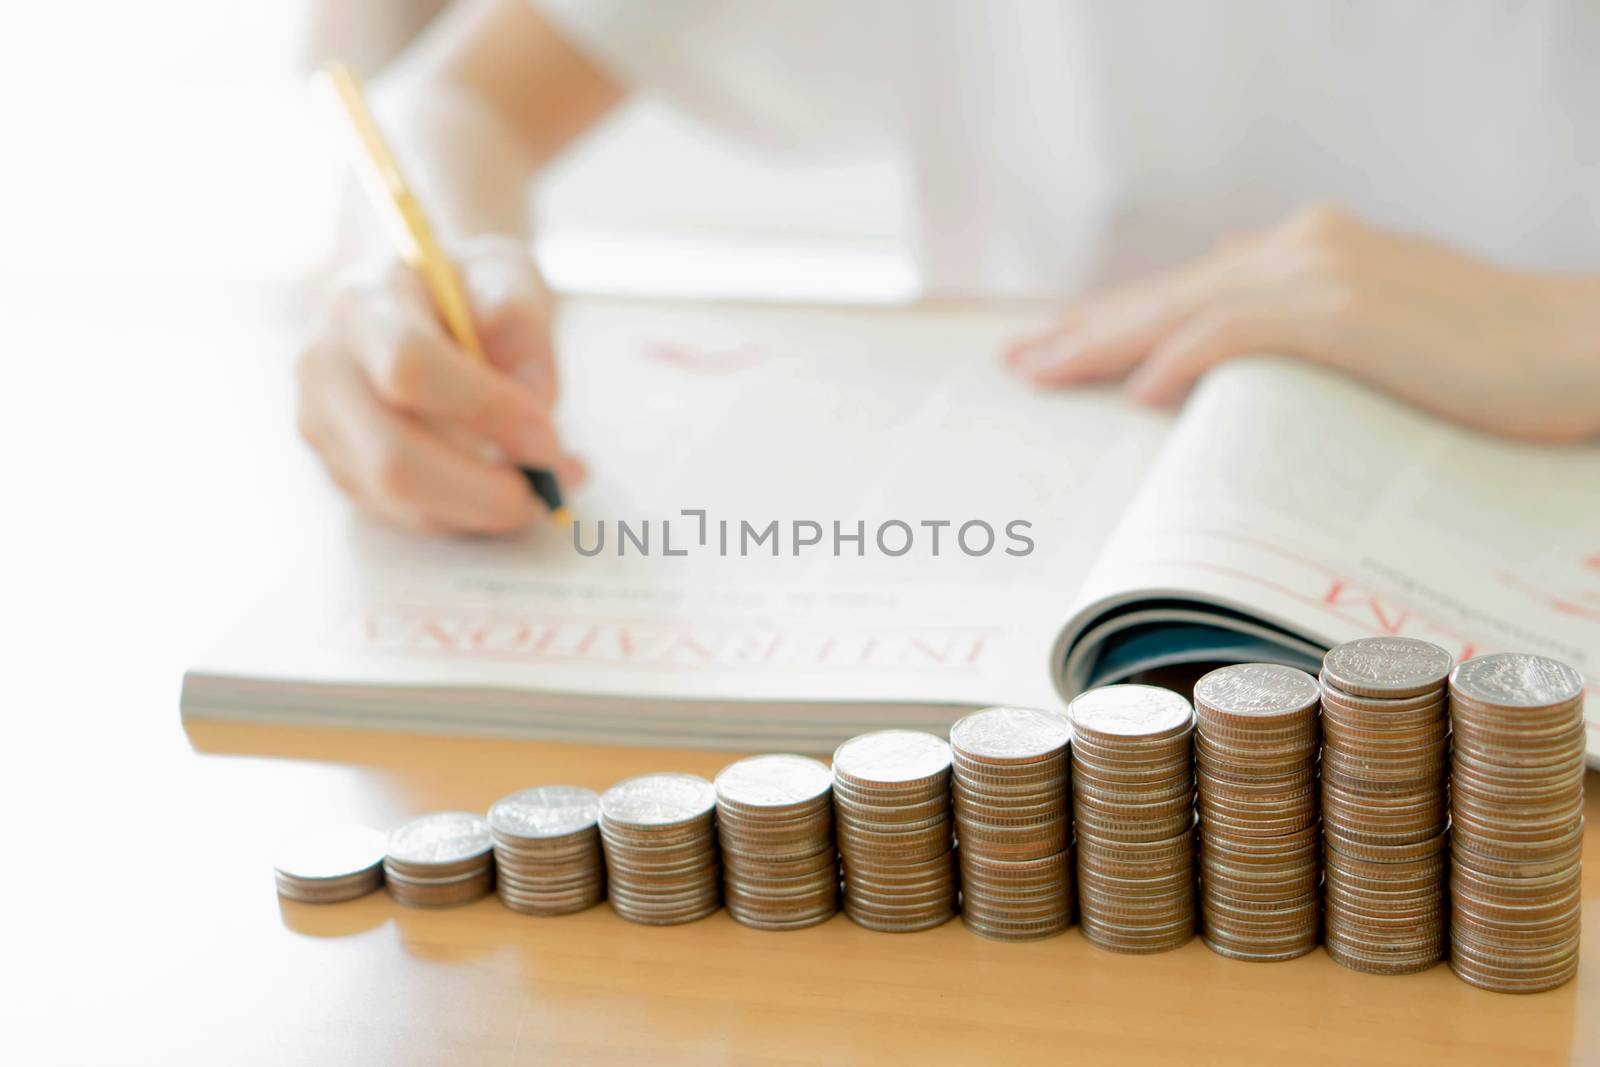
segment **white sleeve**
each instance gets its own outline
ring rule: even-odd
[[[891,98],[873,24],[860,9],[878,7],[839,0],[757,3],[734,0],[531,0],[561,33],[616,79],[637,88],[657,92],[695,114],[742,137],[787,147],[838,143],[881,131],[889,121],[886,111]]]

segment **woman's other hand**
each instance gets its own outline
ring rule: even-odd
[[[1437,245],[1370,228],[1336,209],[1318,206],[1268,232],[1224,240],[1205,260],[1072,307],[1052,331],[1016,342],[1006,353],[1009,363],[1041,385],[1068,385],[1125,377],[1128,390],[1141,402],[1170,403],[1181,399],[1206,369],[1231,359],[1258,353],[1285,353],[1346,371],[1430,411],[1488,431],[1539,441],[1578,441],[1600,433],[1600,278],[1535,277],[1502,270]]]

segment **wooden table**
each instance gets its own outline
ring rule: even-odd
[[[1165,956],[1123,957],[1093,949],[1076,930],[1042,943],[997,945],[968,934],[959,922],[913,936],[868,933],[841,916],[816,929],[779,933],[744,930],[723,913],[676,929],[633,926],[604,908],[546,920],[508,912],[493,898],[446,912],[403,909],[383,894],[325,907],[278,901],[270,877],[271,848],[288,831],[329,818],[386,826],[430,808],[481,809],[517,787],[561,780],[601,788],[623,776],[663,767],[712,774],[730,757],[716,754],[213,724],[192,726],[188,746],[170,718],[148,725],[149,740],[134,751],[100,749],[78,765],[116,783],[112,796],[51,798],[44,810],[73,843],[64,885],[10,916],[23,941],[34,1019],[87,1062],[121,1061],[132,1051],[164,1063],[791,1063],[1046,1061],[1111,1062],[1526,1062],[1600,1058],[1596,990],[1600,988],[1600,876],[1585,878],[1586,954],[1579,980],[1553,993],[1521,998],[1475,991],[1442,966],[1421,975],[1387,979],[1346,972],[1319,953],[1286,964],[1252,965],[1216,957],[1198,941]],[[1600,823],[1600,782],[1589,776],[1590,835]]]
[[[144,290],[118,284],[85,297],[76,284],[0,294],[0,348],[17,354],[25,393],[62,402],[12,404],[0,426],[9,463],[5,586],[6,713],[0,781],[0,876],[5,907],[0,949],[0,1056],[8,1063],[227,1064],[941,1062],[1540,1062],[1600,1059],[1600,873],[1584,879],[1586,945],[1579,979],[1554,993],[1512,998],[1471,989],[1442,966],[1419,976],[1379,979],[1342,970],[1320,953],[1284,964],[1254,965],[1221,959],[1196,942],[1167,956],[1121,957],[1092,949],[1075,930],[1040,944],[995,944],[970,936],[958,922],[920,935],[874,935],[841,918],[805,932],[744,930],[722,914],[681,928],[634,927],[603,909],[547,921],[509,913],[493,898],[444,913],[401,909],[382,894],[327,908],[279,902],[273,891],[270,858],[284,836],[324,819],[388,826],[431,808],[485,809],[498,796],[535,783],[572,782],[601,788],[628,774],[667,768],[712,774],[727,755],[210,724],[185,734],[175,709],[180,673],[198,645],[319,528],[327,493],[291,434],[284,341],[228,298],[157,280]],[[1600,781],[1589,775],[1590,856],[1600,827]]]

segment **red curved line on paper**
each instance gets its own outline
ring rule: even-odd
[[[1557,613],[1575,616],[1590,621],[1600,621],[1600,611],[1577,601],[1594,600],[1595,594],[1585,591],[1576,594],[1576,598],[1552,593],[1534,586],[1507,572],[1501,572],[1496,576],[1502,583]],[[1190,526],[1189,531],[1251,545],[1336,577],[1338,572],[1324,564],[1273,542],[1227,530]],[[1600,565],[1600,552],[1586,560],[1586,565]]]
[[[753,344],[746,344],[723,350],[706,349],[676,342],[656,341],[645,343],[642,350],[646,357],[668,363],[698,373],[728,373],[746,368],[761,362],[761,353]]]
[[[1502,572],[1498,577],[1503,584],[1559,614],[1565,614],[1589,621],[1600,622],[1600,607],[1591,607],[1578,601],[1595,599],[1595,594],[1588,591],[1581,591],[1573,597],[1552,592],[1525,581],[1513,574]]]

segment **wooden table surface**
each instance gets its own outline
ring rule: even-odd
[[[1522,998],[1475,991],[1442,967],[1414,977],[1372,978],[1335,967],[1323,954],[1262,966],[1221,959],[1197,941],[1170,955],[1125,958],[1091,948],[1076,930],[1042,943],[996,944],[970,936],[958,922],[912,936],[868,933],[841,917],[810,931],[747,931],[721,913],[682,928],[646,928],[623,922],[604,908],[553,920],[514,915],[491,898],[451,912],[404,910],[382,895],[324,908],[278,901],[270,859],[285,836],[326,819],[388,826],[432,808],[485,809],[496,797],[536,783],[571,782],[597,787],[652,768],[714,773],[728,755],[217,724],[183,730],[176,709],[180,673],[196,648],[326,520],[326,491],[291,434],[283,333],[255,327],[262,308],[198,293],[195,281],[98,287],[87,317],[78,283],[0,293],[0,348],[18,354],[19,394],[58,401],[9,405],[0,425],[10,501],[5,566],[6,726],[1,767],[0,1061],[8,1063],[297,1064],[517,1063],[1242,1062],[1532,1063],[1600,1058],[1600,874],[1585,875],[1585,955],[1578,980],[1554,992]],[[1590,774],[1589,854],[1594,855],[1600,782]]]
[[[1578,980],[1552,993],[1524,997],[1489,994],[1460,983],[1444,965],[1420,975],[1385,979],[1345,971],[1320,953],[1284,964],[1249,964],[1217,957],[1197,941],[1169,955],[1123,957],[1092,948],[1076,930],[1041,943],[1000,945],[969,935],[958,921],[919,935],[872,934],[839,917],[815,929],[779,933],[745,930],[722,913],[679,928],[630,925],[604,907],[549,920],[512,913],[492,898],[447,911],[406,910],[381,893],[341,905],[313,906],[277,900],[269,871],[273,846],[288,832],[329,818],[389,826],[415,813],[444,808],[483,810],[497,797],[534,783],[573,782],[600,788],[623,776],[663,768],[714,774],[728,755],[217,724],[193,725],[186,739],[170,718],[133,751],[92,745],[77,769],[102,785],[94,794],[51,795],[42,812],[71,842],[48,881],[64,880],[9,917],[29,968],[21,995],[30,1016],[84,1062],[443,1063],[741,1063],[1016,1062],[1542,1062],[1599,1058],[1600,882],[1592,868],[1585,880],[1585,959]],[[1589,776],[1589,834],[1600,828],[1600,783]]]

